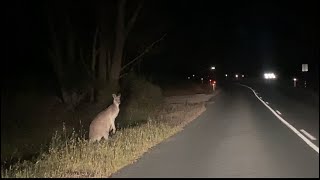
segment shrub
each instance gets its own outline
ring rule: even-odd
[[[153,112],[163,101],[162,91],[160,87],[157,86],[146,80],[146,78],[137,75],[132,73],[127,76],[123,83],[122,94],[122,104],[120,108],[120,112],[118,120],[120,127],[136,125],[147,121],[148,118]]]

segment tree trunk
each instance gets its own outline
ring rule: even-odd
[[[110,76],[110,80],[113,81],[118,82],[120,75],[122,60],[123,56],[124,42],[125,37],[118,37],[116,42],[114,54],[112,62],[113,62],[111,68]]]
[[[64,103],[65,103],[64,93],[62,80],[63,80],[62,54],[60,49],[59,46],[59,41],[58,41],[56,32],[54,30],[53,25],[54,24],[50,23],[50,28],[52,40],[52,49],[49,49],[49,53],[50,57],[53,67],[55,73],[58,81],[59,89],[58,98],[59,96],[63,104]]]
[[[126,0],[119,0],[117,18],[115,30],[116,33],[115,46],[114,52],[112,60],[112,66],[110,76],[110,81],[111,81],[113,85],[118,85],[118,82],[120,78],[120,75],[122,68],[121,66],[122,64],[123,53],[125,44],[128,34],[133,27],[133,26],[142,7],[142,3],[140,3],[135,11],[129,20],[128,23],[125,23],[125,6]]]
[[[74,56],[75,54],[74,35],[72,31],[72,28],[71,23],[69,17],[66,18],[67,30],[67,58],[68,58],[67,61],[69,64],[73,64],[75,62],[75,58]]]
[[[105,89],[107,81],[107,38],[107,28],[108,28],[105,24],[105,17],[101,17],[100,24],[100,30],[101,30],[99,35],[99,52],[97,68],[97,81],[98,85],[97,89],[97,93],[96,98],[97,96],[97,101],[99,101],[103,91]]]
[[[107,79],[110,79],[111,67],[111,60],[112,62],[110,51],[108,51],[107,67],[107,77],[108,75]]]
[[[112,64],[110,73],[109,78],[110,76],[110,83],[112,90],[117,90],[118,88],[118,82],[120,75],[122,61],[124,45],[125,45],[126,33],[124,22],[125,14],[125,0],[120,0],[118,6],[118,11],[116,24],[115,31],[116,32],[115,45],[114,51],[112,59]]]
[[[96,95],[97,91],[96,84],[96,66],[97,52],[96,47],[97,49],[97,40],[99,32],[99,30],[97,26],[95,32],[92,47],[91,64],[91,68],[92,82],[93,80],[92,86],[90,90],[90,102],[93,103],[97,101],[97,97]]]
[[[100,45],[100,50],[98,62],[98,78],[97,76],[98,84],[98,98],[101,93],[101,91],[105,88],[106,82],[107,78],[106,80],[107,67],[106,66],[107,54],[106,50],[103,45]]]

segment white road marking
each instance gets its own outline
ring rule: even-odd
[[[244,85],[243,85],[239,83],[239,85],[246,87],[253,91],[255,95],[269,110],[283,123],[295,133],[303,140],[314,150],[319,154],[319,147],[318,147],[302,134],[299,131],[286,121],[280,116],[270,107],[263,101],[258,97],[251,87]]]
[[[309,139],[314,140],[318,140],[316,138],[307,132],[303,129],[300,129],[300,131],[306,135]]]
[[[282,115],[280,111],[276,110],[276,112],[280,115]]]
[[[270,103],[266,102],[264,103],[268,104]]]

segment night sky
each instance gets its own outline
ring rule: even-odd
[[[168,35],[144,59],[145,71],[159,75],[164,74],[183,77],[214,65],[219,73],[228,73],[237,72],[252,75],[256,75],[265,70],[274,70],[286,76],[290,76],[296,72],[300,72],[302,63],[310,63],[309,68],[313,73],[315,67],[319,65],[319,27],[318,11],[319,3],[315,1],[237,1],[201,1],[169,0],[149,1],[145,0],[143,8],[134,28],[128,38],[125,57],[132,60],[142,49],[166,33]],[[95,15],[96,1],[67,1],[49,5],[46,1],[14,1],[6,7],[7,15],[6,21],[9,33],[7,47],[7,62],[4,67],[6,78],[17,79],[25,78],[29,75],[39,78],[41,82],[48,82],[47,76],[51,72],[48,60],[49,35],[48,28],[48,14],[56,18],[58,22],[64,20],[64,13],[69,14],[75,25],[74,29],[78,32],[78,37],[87,43],[91,40],[93,32],[92,28],[96,22]],[[132,9],[139,1],[134,0],[127,4]],[[115,18],[111,14],[109,18]]]
[[[179,21],[174,31],[178,33],[176,38],[184,45],[176,45],[178,54],[183,56],[183,58],[178,58],[177,64],[184,64],[192,69],[195,60],[201,66],[208,66],[216,64],[220,68],[226,71],[250,73],[259,73],[264,70],[277,70],[284,73],[289,73],[296,69],[301,70],[301,63],[314,63],[319,61],[319,32],[318,25],[316,3],[313,1],[301,1],[297,2],[289,1],[251,1],[198,1],[198,4],[192,2],[179,4],[175,5],[179,11],[175,11],[174,13]],[[182,63],[187,59],[189,63]]]

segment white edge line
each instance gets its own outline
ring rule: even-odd
[[[300,129],[300,131],[306,135],[309,139],[314,140],[318,140],[316,138],[303,129]]]
[[[280,111],[276,110],[276,112],[280,115],[282,115]]]
[[[319,154],[319,147],[318,147],[302,134],[299,131],[286,121],[280,116],[270,107],[263,101],[258,97],[251,87],[244,85],[239,83],[239,85],[246,87],[253,91],[255,95],[269,110],[283,123],[294,132],[303,140],[313,149]]]

